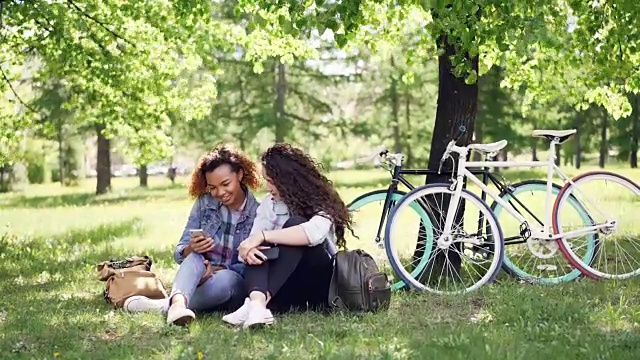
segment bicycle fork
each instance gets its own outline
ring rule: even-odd
[[[389,214],[392,207],[393,201],[392,199],[395,192],[398,187],[399,179],[399,173],[397,165],[393,170],[392,175],[391,183],[387,189],[387,195],[386,195],[382,213],[375,239],[378,248],[383,249],[385,245],[382,241],[381,233],[382,233],[384,225],[387,223],[387,217]]]
[[[452,244],[454,240],[452,232],[453,221],[455,220],[456,212],[459,206],[462,189],[464,184],[463,176],[459,170],[455,179],[449,187],[449,189],[453,191],[453,193],[449,202],[444,226],[441,234],[436,241],[438,246],[442,249],[446,249]]]

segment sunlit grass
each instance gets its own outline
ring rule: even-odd
[[[167,326],[162,317],[154,314],[129,314],[111,309],[100,296],[104,284],[95,278],[95,263],[135,253],[146,253],[154,258],[154,270],[168,286],[177,268],[172,259],[172,251],[185,223],[191,204],[184,185],[187,178],[179,178],[174,187],[165,177],[151,177],[149,189],[138,189],[136,178],[113,179],[113,192],[104,196],[93,197],[94,181],[83,181],[78,188],[62,188],[54,184],[31,186],[21,193],[0,195],[0,359],[38,359],[59,357],[65,359],[195,359],[200,352],[205,359],[308,358],[344,359],[365,358],[403,359],[498,359],[607,358],[634,359],[640,356],[637,344],[640,339],[640,284],[638,280],[597,282],[585,279],[575,283],[550,286],[524,285],[506,278],[498,286],[487,286],[468,296],[449,298],[426,294],[396,293],[389,312],[362,316],[342,315],[299,314],[281,317],[272,329],[253,333],[242,332],[222,325],[219,313],[201,317],[188,329]],[[382,170],[337,172],[330,174],[346,203],[366,191],[386,187],[388,177]],[[368,228],[377,228],[379,216],[373,210],[362,225]],[[525,178],[531,174],[507,171],[504,175],[513,181]],[[620,169],[628,177],[640,182],[640,171]],[[372,244],[364,239],[350,246],[377,250]],[[623,204],[630,212],[636,205]]]

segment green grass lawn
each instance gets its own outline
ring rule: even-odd
[[[95,263],[106,259],[144,253],[153,256],[154,270],[168,286],[177,268],[172,259],[172,251],[186,221],[191,202],[187,197],[183,177],[173,187],[165,178],[150,178],[150,189],[138,189],[135,178],[113,180],[113,193],[102,196],[92,196],[94,181],[86,181],[76,188],[61,188],[55,184],[28,187],[23,193],[0,194],[0,358],[15,359],[198,359],[320,358],[333,359],[376,358],[395,359],[640,359],[640,280],[597,282],[590,280],[551,286],[521,284],[508,279],[468,295],[453,298],[404,292],[394,294],[391,310],[384,313],[366,316],[302,314],[279,317],[275,326],[256,332],[244,332],[222,325],[220,313],[202,316],[188,328],[169,327],[162,316],[151,314],[129,314],[111,309],[100,296],[104,285],[95,278]],[[386,174],[380,171],[347,171],[331,174],[346,202],[364,192],[385,186]],[[509,171],[504,174],[514,181],[541,174]],[[640,182],[640,171],[620,170],[626,176]],[[377,226],[378,218],[371,216],[371,227]]]

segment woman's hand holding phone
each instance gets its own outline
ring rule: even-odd
[[[189,245],[194,252],[202,254],[213,250],[214,246],[214,242],[212,238],[205,236],[204,232],[200,230],[201,231],[191,231],[191,236],[190,240]]]

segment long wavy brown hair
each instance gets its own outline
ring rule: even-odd
[[[253,190],[258,189],[260,185],[259,174],[256,164],[232,144],[226,143],[218,145],[210,151],[200,157],[191,175],[191,181],[189,187],[189,193],[194,199],[206,193],[206,189],[207,185],[205,175],[207,173],[214,170],[220,166],[226,164],[230,166],[232,170],[237,173],[242,169],[243,175],[241,183]]]
[[[325,212],[334,223],[338,247],[344,248],[346,244],[345,239],[345,229],[349,229],[353,235],[351,214],[330,180],[321,172],[319,164],[301,150],[285,143],[278,143],[265,151],[260,157],[267,176],[271,179],[279,193],[282,200],[287,206],[292,214],[309,219],[319,212]]]

